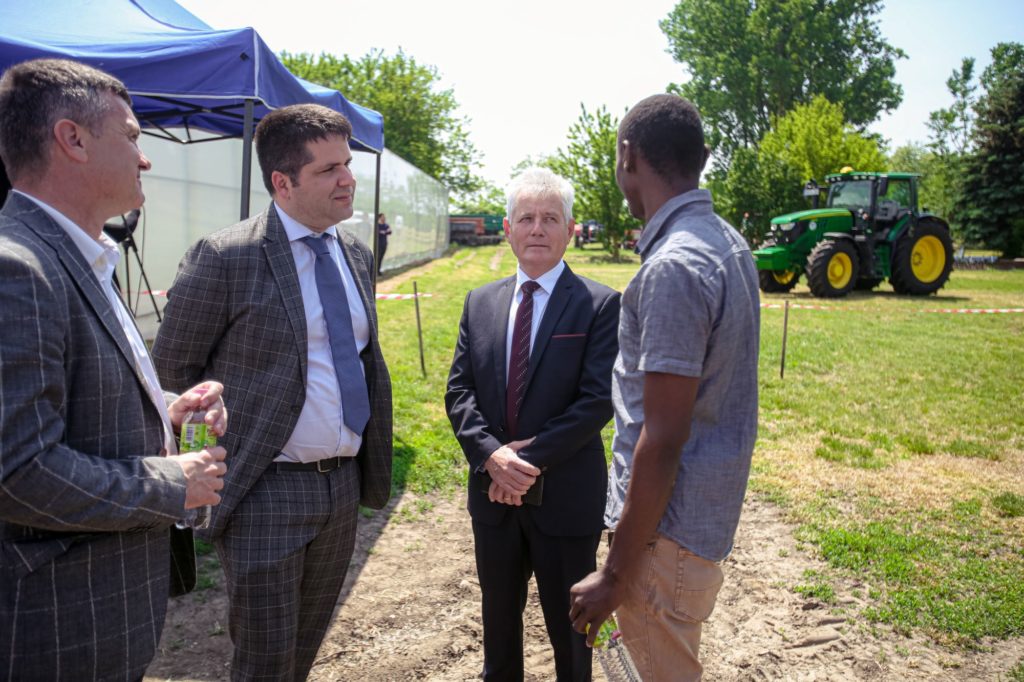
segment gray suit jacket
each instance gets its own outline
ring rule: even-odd
[[[126,336],[95,275],[68,234],[31,200],[12,192],[0,213],[0,571],[0,679],[138,679],[153,656],[162,630],[168,594],[168,526],[182,515],[186,487],[180,466],[159,456],[163,447],[162,421],[138,374]]]
[[[183,256],[153,351],[161,381],[170,389],[185,387],[207,379],[223,382],[230,416],[228,430],[221,442],[227,450],[228,471],[220,505],[214,507],[208,537],[221,534],[234,508],[279,453],[293,431],[304,401],[307,370],[306,318],[290,243],[273,206],[259,215],[201,239]],[[371,410],[358,459],[361,477],[361,505],[381,509],[390,496],[392,452],[392,404],[390,378],[379,346],[371,276],[373,265],[370,249],[339,229],[341,247],[356,282],[370,323],[370,342],[363,353]]]

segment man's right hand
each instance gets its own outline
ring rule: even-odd
[[[217,446],[197,451],[167,457],[176,461],[182,469],[186,479],[186,490],[185,509],[189,510],[208,505],[215,505],[222,501],[218,491],[224,488],[223,477],[227,470],[225,462],[226,451],[223,447]]]
[[[519,495],[525,494],[536,480],[541,471],[535,466],[520,458],[516,452],[522,444],[518,441],[503,446],[493,452],[486,461],[484,466],[494,482],[501,488],[512,494]]]

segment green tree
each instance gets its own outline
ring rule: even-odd
[[[484,181],[471,170],[478,165],[480,156],[467,134],[468,119],[456,116],[458,105],[452,90],[438,88],[439,74],[435,67],[422,64],[400,50],[393,56],[388,56],[377,49],[358,59],[323,53],[317,57],[306,53],[294,54],[282,53],[281,60],[293,74],[341,92],[349,99],[383,114],[387,148],[447,185],[457,198],[474,194],[483,187]]]
[[[895,61],[907,55],[883,39],[875,18],[881,8],[881,0],[681,0],[659,26],[668,39],[671,56],[683,65],[687,80],[668,88],[695,103],[703,116],[717,169],[726,169],[736,149],[755,147],[770,129],[772,121],[819,94],[844,106],[848,122],[861,131],[882,112],[894,110],[902,100],[902,88],[895,81]]]
[[[506,210],[505,191],[490,182],[486,182],[476,191],[467,195],[460,196],[454,204],[455,211],[459,213],[474,214],[481,213],[497,215],[504,215]]]
[[[809,207],[802,195],[803,184],[812,179],[823,185],[827,174],[838,172],[847,165],[859,170],[886,170],[887,164],[877,139],[860,134],[846,119],[843,106],[829,101],[819,94],[806,104],[797,105],[787,114],[773,120],[773,127],[765,134],[756,150],[748,149],[737,150],[728,174],[717,173],[709,185],[716,197],[717,210],[730,222],[743,228],[747,239],[756,242],[760,241],[773,217]]]
[[[961,225],[969,242],[1000,250],[1005,258],[1024,256],[1024,185],[1020,182],[1024,174],[1024,46],[1020,43],[1000,43],[992,49],[992,62],[982,74],[981,84],[985,91],[974,106],[975,118],[971,149],[963,162],[963,176],[954,205],[954,216]]]
[[[577,220],[594,219],[604,227],[600,234],[602,242],[615,261],[619,260],[620,249],[627,231],[641,226],[629,212],[615,179],[616,142],[619,120],[611,115],[604,106],[591,113],[581,103],[581,115],[571,126],[567,135],[568,143],[566,149],[559,148],[555,154],[546,160],[545,165],[571,182],[575,189],[574,213]]]

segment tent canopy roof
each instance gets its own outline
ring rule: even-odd
[[[319,103],[344,114],[353,125],[352,148],[380,153],[384,148],[382,115],[346,100],[339,92],[307,82],[292,75],[253,29],[215,30],[171,0],[49,0],[38,3],[0,2],[0,72],[18,62],[41,57],[67,57],[95,66],[123,80],[132,96],[134,110],[142,125],[159,128],[180,127],[231,137],[242,137],[245,100],[254,100],[256,121],[273,109],[295,103]]]

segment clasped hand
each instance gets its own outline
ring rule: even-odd
[[[518,451],[532,443],[536,439],[532,438],[527,440],[514,441],[502,446],[491,454],[484,465],[492,479],[488,494],[490,501],[518,506],[522,506],[522,497],[535,482],[541,471],[536,467],[518,456]]]

